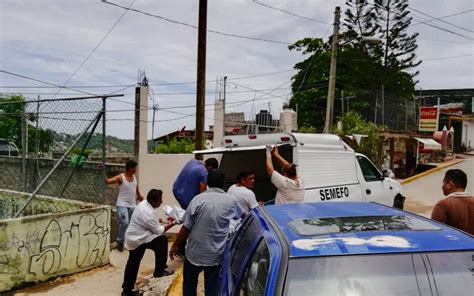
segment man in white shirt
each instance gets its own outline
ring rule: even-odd
[[[125,235],[125,246],[129,251],[129,257],[125,269],[122,296],[135,295],[138,293],[133,290],[137,276],[140,264],[146,249],[150,249],[154,251],[155,255],[155,268],[153,276],[158,277],[167,276],[174,273],[166,270],[165,271],[168,251],[168,240],[163,234],[174,225],[174,221],[170,221],[164,226],[160,225],[154,210],[162,204],[162,190],[152,189],[148,194],[146,200],[142,201],[135,209]]]
[[[252,209],[258,206],[258,202],[257,202],[255,194],[252,190],[254,188],[255,180],[255,174],[250,170],[244,170],[239,173],[237,179],[237,183],[233,185],[229,188],[227,192],[234,197],[237,202],[241,205],[245,213],[248,213]]]
[[[138,181],[135,175],[137,170],[137,163],[133,160],[128,160],[125,164],[125,172],[114,177],[106,179],[106,184],[119,184],[119,192],[116,204],[118,223],[118,228],[116,241],[117,243],[117,249],[121,252],[123,249],[125,233],[129,223],[137,202],[141,202],[143,198],[138,187]]]
[[[267,147],[266,156],[266,166],[268,175],[271,177],[271,181],[277,189],[275,204],[281,204],[298,203],[303,202],[305,189],[303,181],[298,176],[296,172],[296,165],[288,162],[280,155],[276,146],[270,151]],[[279,173],[273,168],[272,157],[282,166],[282,174]]]

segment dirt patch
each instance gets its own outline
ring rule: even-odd
[[[105,271],[106,272],[114,272],[117,268],[109,264],[104,266],[82,272],[69,275],[61,276],[47,282],[41,283],[29,288],[25,288],[21,290],[21,293],[15,293],[15,291],[11,291],[9,295],[23,296],[24,295],[35,295],[39,293],[45,293],[59,286],[73,283],[77,280],[81,278],[92,276],[96,273]],[[34,283],[31,284],[34,285]]]

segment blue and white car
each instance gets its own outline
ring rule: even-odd
[[[220,295],[292,295],[305,296],[321,295],[340,296],[402,295],[409,296],[474,295],[474,237],[450,227],[410,213],[373,203],[356,202],[334,203],[313,203],[258,207],[249,214],[229,241],[224,257],[220,286]]]

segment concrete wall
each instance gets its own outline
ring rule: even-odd
[[[462,138],[462,143],[465,147],[469,149],[473,149],[474,147],[474,121],[463,121]]]
[[[180,171],[187,161],[194,158],[194,155],[190,154],[147,154],[145,155],[141,154],[139,160],[139,177],[138,175],[140,190],[145,197],[149,190],[154,188],[163,190],[163,204],[172,205],[178,205],[172,192],[173,183]]]
[[[21,286],[29,282],[43,281],[50,278],[85,270],[109,263],[110,208],[105,206],[63,213],[53,213],[24,217],[17,219],[0,220],[0,292]]]
[[[140,147],[138,159],[138,173],[139,187],[142,193],[145,197],[149,190],[154,188],[163,190],[163,204],[172,205],[178,205],[172,192],[173,183],[182,168],[187,161],[194,158],[194,154],[149,154],[147,149],[148,129],[148,113],[146,108],[148,103],[148,87],[141,87],[140,106],[142,106],[140,113]]]

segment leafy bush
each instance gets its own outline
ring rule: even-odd
[[[358,134],[367,135],[367,137],[363,137],[359,145],[351,145],[354,150],[365,155],[371,159],[375,163],[377,163],[378,149],[382,142],[383,141],[379,134],[379,126],[371,122],[364,120],[361,115],[356,112],[351,111],[338,118],[342,123],[342,130],[335,128],[334,131],[340,136],[344,138],[344,136],[349,135]]]
[[[155,149],[155,153],[160,154],[177,154],[192,153],[194,146],[193,142],[189,140],[183,139],[179,140],[175,139],[171,139],[168,143],[163,143],[158,145]]]

